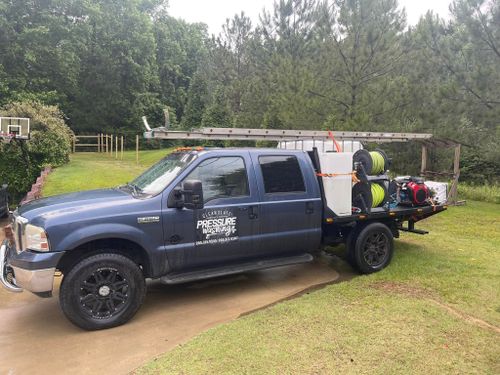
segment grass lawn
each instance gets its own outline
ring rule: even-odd
[[[148,150],[140,152],[139,160],[139,164],[136,164],[136,156],[135,151],[125,151],[123,161],[110,157],[105,154],[91,153],[76,153],[71,155],[70,163],[58,168],[48,176],[48,180],[43,189],[43,195],[46,196],[77,191],[111,187],[117,186],[132,180],[148,167],[167,155],[170,150],[166,149],[160,150]]]
[[[202,374],[210,373],[294,374],[367,373],[390,374],[413,373],[437,374],[448,373],[466,374],[473,373],[500,374],[500,204],[469,201],[466,206],[454,207],[419,224],[418,228],[430,230],[430,234],[425,236],[404,233],[396,243],[396,251],[391,265],[380,273],[357,277],[273,306],[211,329],[138,370],[141,374]],[[143,170],[166,154],[168,150],[142,151],[140,165],[135,165],[135,153],[127,152],[122,162],[97,154],[75,154],[68,165],[59,168],[51,174],[44,190],[45,195],[117,185],[129,181]],[[331,263],[340,268],[348,266],[334,256]],[[340,247],[335,253],[343,253]]]
[[[204,373],[253,374],[353,374],[366,373],[389,374],[414,373],[437,374],[449,373],[464,374],[500,374],[500,205],[469,201],[466,206],[451,208],[446,212],[422,222],[418,227],[432,231],[428,236],[405,234],[397,241],[395,254],[392,264],[382,272],[368,276],[358,276],[351,280],[329,286],[296,299],[284,302],[209,330],[183,345],[145,365],[137,373],[200,374]]]

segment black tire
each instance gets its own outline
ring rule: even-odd
[[[62,310],[68,319],[77,326],[86,330],[96,330],[110,328],[124,324],[134,316],[143,302],[146,292],[145,279],[139,266],[127,257],[117,254],[107,252],[91,256],[82,260],[75,265],[71,269],[64,277],[61,285],[59,298]]]
[[[380,271],[391,263],[394,250],[393,234],[387,226],[381,223],[372,223],[367,225],[359,231],[354,230],[351,237],[348,240],[348,260],[361,274],[368,274]]]

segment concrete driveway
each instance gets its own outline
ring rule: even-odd
[[[321,258],[313,263],[285,267],[176,286],[165,286],[155,282],[148,283],[148,293],[144,304],[135,318],[124,326],[102,331],[88,332],[80,330],[67,321],[60,310],[56,290],[55,297],[48,299],[41,299],[27,292],[12,294],[0,288],[0,374],[63,373],[81,374],[106,372],[116,374],[128,373],[142,364],[215,325],[235,319],[241,315],[295,295],[309,288],[334,281],[339,277],[328,258]]]

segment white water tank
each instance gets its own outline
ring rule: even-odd
[[[322,177],[326,201],[327,206],[338,216],[347,216],[352,214],[352,185],[353,157],[353,153],[349,152],[336,153],[332,152],[318,153],[320,163],[321,173],[328,174],[335,174],[331,177]]]

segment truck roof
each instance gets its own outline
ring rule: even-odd
[[[173,152],[191,152],[200,154],[210,152],[214,152],[222,154],[229,153],[234,153],[234,151],[247,151],[253,154],[271,153],[280,154],[302,154],[307,151],[299,150],[282,149],[272,148],[266,148],[244,147],[229,147],[225,148],[219,147],[181,147]]]

